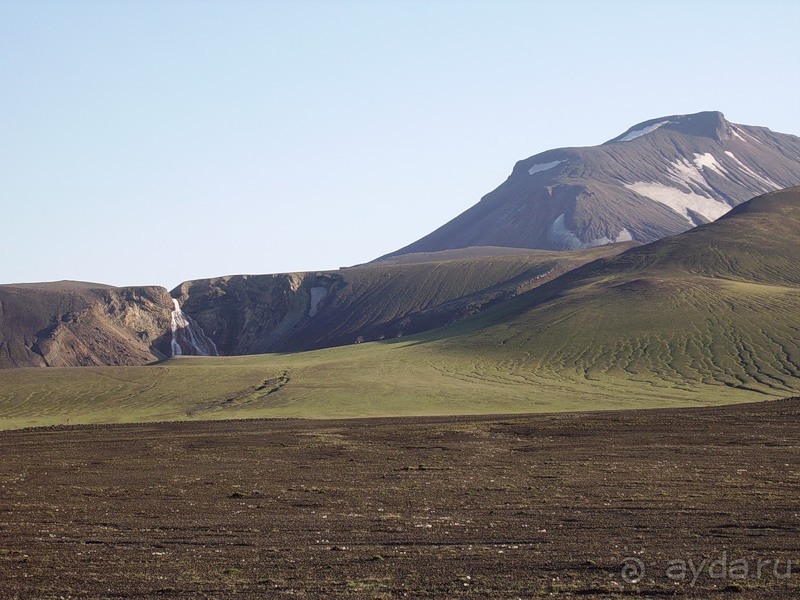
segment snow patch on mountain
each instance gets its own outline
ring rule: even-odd
[[[694,153],[691,161],[682,157],[671,163],[665,173],[668,179],[688,189],[688,191],[658,182],[650,181],[642,181],[624,184],[628,189],[667,206],[682,216],[693,226],[699,225],[692,217],[689,211],[703,216],[710,221],[715,220],[730,210],[731,206],[724,202],[717,200],[719,196],[706,177],[712,172],[731,181],[738,182],[739,178],[731,172],[731,163],[726,167],[710,152]],[[745,165],[731,151],[725,151],[725,155],[734,160],[739,169],[762,185],[766,191],[779,190],[781,186],[767,177],[760,175]]]
[[[748,167],[741,161],[730,151],[725,151],[725,154],[735,161],[741,170],[764,186],[765,191],[773,191],[781,188],[782,186],[769,178],[764,176],[760,175]]]
[[[556,244],[561,246],[566,249],[571,249],[580,248],[582,244],[577,235],[565,226],[565,215],[563,212],[553,221],[548,229],[547,236],[549,240]]]
[[[536,164],[530,167],[528,171],[529,175],[533,175],[537,173],[552,169],[562,163],[566,162],[566,160],[558,160],[547,163]]]
[[[631,131],[618,140],[616,141],[625,142],[630,141],[645,135],[654,131],[664,125],[665,125],[671,122],[667,120],[641,128]]]
[[[619,243],[621,242],[632,241],[633,237],[631,233],[627,228],[623,228],[619,233],[614,240],[614,242]]]
[[[687,187],[692,190],[694,185],[703,195],[711,197],[711,191],[701,171],[696,165],[691,163],[686,159],[682,157],[676,161],[669,164],[667,176],[674,181]]]
[[[567,228],[565,224],[565,214],[561,213],[553,222],[548,229],[547,236],[550,241],[558,245],[561,245],[563,249],[582,249],[595,247],[615,243],[629,241],[633,239],[632,235],[627,228],[623,228],[614,239],[609,238],[604,236],[584,242],[572,231]]]
[[[739,129],[734,127],[733,129],[734,135],[743,141],[747,142],[748,141],[739,134],[739,132],[754,142],[760,144],[761,142],[756,138],[743,129]]]
[[[633,238],[630,232],[627,228],[623,228],[615,238],[613,239],[603,236],[603,237],[593,239],[583,243],[578,248],[589,248],[628,241],[632,241]]]
[[[723,176],[727,176],[728,174],[727,170],[720,164],[712,154],[707,152],[702,154],[695,153],[693,161],[698,169],[705,168],[712,170]]]
[[[701,215],[710,221],[716,220],[730,210],[731,206],[727,204],[690,191],[688,193],[676,188],[654,182],[639,182],[632,184],[625,184],[625,187],[639,194],[666,206],[685,218],[693,226],[699,225],[690,215],[688,210]]]
[[[329,291],[324,287],[318,286],[320,287],[310,287],[310,296],[309,317],[313,317],[317,314],[318,306],[327,295]]]

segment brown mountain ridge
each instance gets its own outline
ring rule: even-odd
[[[600,146],[552,149],[518,162],[507,180],[473,206],[430,234],[388,256],[478,246],[503,246],[560,250],[602,245],[615,241],[635,240],[645,244],[717,219],[733,207],[763,193],[800,185],[800,137],[773,132],[766,128],[730,123],[721,112],[704,112],[691,115],[674,115],[645,121]]]

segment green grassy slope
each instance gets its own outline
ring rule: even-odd
[[[800,206],[800,191],[796,188],[756,198],[715,223],[585,266],[510,302],[482,318],[481,329],[435,343],[439,351],[494,352],[510,372],[525,371],[589,381],[670,389],[689,389],[700,384],[772,395],[795,393],[800,389]]]
[[[743,389],[716,387],[701,391],[696,384],[681,387],[649,385],[621,380],[593,381],[573,373],[534,368],[493,354],[443,350],[409,340],[401,342],[380,342],[294,354],[274,354],[237,357],[178,357],[158,366],[55,369],[17,369],[0,372],[0,429],[66,424],[272,417],[299,417],[303,418],[522,413],[702,405],[743,402],[770,397]]]
[[[583,264],[618,254],[634,244],[626,243],[568,252],[532,251],[523,253],[439,260],[438,253],[412,264],[396,264],[374,263],[344,271],[347,285],[334,297],[330,314],[319,314],[320,321],[328,336],[341,344],[352,340],[349,332],[360,331],[373,334],[365,339],[377,339],[377,332],[418,333],[437,325],[453,322],[470,314],[476,314],[487,305],[535,287]]]
[[[0,428],[60,423],[279,416],[332,417],[556,411],[732,403],[789,396],[800,391],[800,269],[795,259],[800,233],[800,188],[756,198],[713,224],[585,266],[501,304],[474,319],[409,338],[300,353],[222,358],[177,358],[155,367],[35,370],[22,369],[0,372]]]

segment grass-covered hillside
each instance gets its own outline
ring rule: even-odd
[[[694,390],[701,383],[711,396],[729,391],[752,391],[768,395],[795,394],[800,388],[800,269],[797,258],[800,238],[800,190],[795,188],[759,197],[739,207],[715,223],[585,266],[504,305],[501,309],[485,317],[484,326],[467,334],[440,340],[433,345],[442,352],[489,353],[501,360],[507,374],[534,374],[552,381],[568,379],[593,385],[599,390],[635,386],[651,390]]]

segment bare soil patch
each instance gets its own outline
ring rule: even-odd
[[[800,594],[800,399],[719,408],[637,411],[507,417],[416,418],[333,421],[275,420],[79,427],[0,432],[0,598],[111,597],[119,598],[274,597],[466,597],[509,598],[539,596],[785,598]],[[620,571],[626,559],[637,559],[646,571],[639,582],[626,582]],[[685,561],[687,578],[679,580],[675,561]]]

